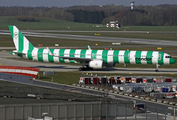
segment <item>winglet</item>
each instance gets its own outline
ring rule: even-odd
[[[91,50],[90,46],[88,44],[88,50]]]
[[[48,47],[47,48],[48,52],[50,56],[54,56],[51,51],[50,51]]]

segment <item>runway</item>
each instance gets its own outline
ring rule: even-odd
[[[94,36],[78,35],[61,34],[47,33],[43,33],[27,31],[22,31],[22,33],[26,36],[40,37],[53,38],[59,38],[75,40],[80,40],[91,41],[108,42],[115,42],[124,43],[141,44],[151,45],[166,46],[177,46],[177,41],[165,40],[148,39],[144,39],[130,38],[111,37]],[[10,35],[10,32],[6,30],[0,30],[0,34],[6,35]]]
[[[10,54],[7,52],[0,52],[0,65],[7,65],[18,66],[22,66],[33,67],[40,68],[40,71],[48,71],[65,72],[83,72],[100,73],[108,73],[113,74],[111,73],[120,74],[131,74],[129,75],[136,74],[147,74],[151,75],[160,74],[177,74],[177,69],[173,68],[164,68],[166,69],[161,68],[160,67],[159,72],[155,72],[155,65],[154,68],[128,68],[124,67],[118,68],[108,68],[100,69],[89,71],[79,71],[79,69],[78,68],[82,65],[80,64],[76,65],[75,63],[74,65],[68,64],[63,64],[57,63],[59,64],[51,63],[39,62],[27,60],[28,59],[22,59],[16,56],[14,56]]]

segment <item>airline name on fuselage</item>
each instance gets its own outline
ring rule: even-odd
[[[151,58],[135,58],[136,61],[151,61],[153,59]]]

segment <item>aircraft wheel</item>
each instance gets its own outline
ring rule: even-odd
[[[89,70],[93,70],[93,68],[89,68]]]
[[[81,67],[80,66],[79,71],[82,71],[84,69]]]

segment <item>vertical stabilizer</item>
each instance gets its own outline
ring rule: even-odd
[[[35,49],[34,48],[34,47],[28,40],[18,29],[16,26],[9,26],[9,27],[11,34],[11,35],[13,39],[13,41],[15,45],[17,51],[20,52],[31,50]]]

